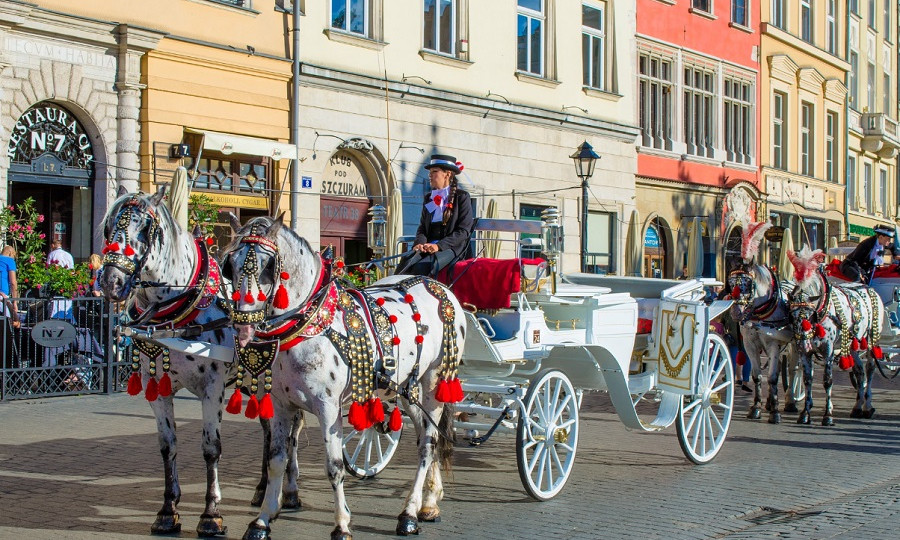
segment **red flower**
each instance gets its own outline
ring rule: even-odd
[[[435,205],[440,206],[442,201],[442,197],[440,195],[436,195],[433,197],[433,201]]]

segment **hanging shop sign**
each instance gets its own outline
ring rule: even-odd
[[[80,123],[70,112],[52,103],[40,103],[27,110],[19,119],[11,131],[7,154],[13,164],[31,164],[33,173],[45,175],[60,176],[64,175],[67,169],[92,170],[94,154],[90,138]]]
[[[764,233],[765,239],[771,242],[782,242],[785,231],[784,227],[777,226],[773,226]]]

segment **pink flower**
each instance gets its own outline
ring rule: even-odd
[[[44,221],[44,215],[40,214],[38,217],[38,222],[40,223]]]
[[[30,255],[29,260],[30,263],[34,263],[36,259],[35,255],[31,254],[33,255]]]
[[[38,284],[37,287],[39,290],[42,289],[43,285],[42,284]]]
[[[27,225],[29,226],[26,226],[26,231],[29,233],[33,232],[33,229],[31,225]]]
[[[44,239],[45,238],[45,234],[44,233],[40,233],[39,236],[40,239]]]
[[[24,239],[24,233],[20,232],[18,236],[19,239]]]
[[[10,205],[6,208],[10,211],[14,211],[14,207],[11,205]]]

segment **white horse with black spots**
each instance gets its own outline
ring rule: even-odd
[[[218,264],[208,253],[204,243],[178,225],[163,202],[164,186],[155,195],[123,194],[113,203],[104,219],[105,254],[99,283],[105,297],[112,302],[130,301],[132,313],[142,325],[173,325],[186,331],[195,339],[232,348],[234,342],[228,307],[216,293],[219,287]],[[168,351],[168,365],[161,348],[136,338],[132,348],[140,352],[133,365],[134,372],[129,382],[129,393],[136,396],[143,388],[156,419],[165,477],[164,501],[151,528],[153,534],[173,534],[182,530],[177,508],[181,495],[176,463],[177,447],[173,397],[183,387],[200,399],[203,419],[202,450],[207,469],[206,505],[196,531],[202,536],[224,535],[227,530],[219,510],[221,498],[218,476],[218,463],[221,452],[220,429],[225,385],[236,377],[233,363],[226,363],[173,349]],[[298,507],[296,459],[292,459],[286,491]],[[292,434],[294,445],[300,423],[298,418]],[[264,477],[257,489],[260,495],[268,480]]]
[[[820,268],[825,256],[821,250],[812,251],[806,245],[800,253],[787,252],[795,271],[796,285],[789,298],[789,307],[793,330],[804,375],[806,399],[797,423],[810,424],[810,414],[813,404],[812,396],[813,358],[817,356],[824,361],[824,384],[826,401],[822,424],[829,427],[834,424],[832,408],[833,362],[837,355],[841,369],[850,370],[857,380],[857,400],[850,416],[856,418],[871,418],[875,411],[871,403],[871,381],[875,368],[875,358],[883,354],[878,343],[884,318],[884,307],[882,301],[874,291],[862,284],[830,284]]]
[[[268,367],[260,365],[249,373],[258,377],[255,395],[260,397],[260,411],[267,401],[273,404],[272,443],[269,464],[269,486],[260,513],[248,527],[244,539],[269,538],[271,521],[279,514],[280,477],[284,470],[285,440],[294,411],[301,409],[317,416],[325,441],[325,468],[334,493],[335,525],[331,538],[350,539],[350,512],[343,490],[344,468],[342,449],[342,404],[351,400],[347,421],[360,430],[385,420],[380,397],[396,395],[417,431],[419,461],[415,479],[397,523],[397,535],[418,534],[420,521],[435,521],[439,516],[438,503],[443,495],[440,465],[449,470],[453,441],[453,407],[448,404],[463,399],[456,372],[465,337],[465,321],[461,306],[449,290],[432,280],[414,276],[390,276],[361,291],[340,286],[330,275],[330,267],[305,240],[272,218],[255,218],[242,227],[232,215],[235,242],[225,250],[222,270],[232,277],[235,325],[241,350],[257,351],[254,345],[272,343],[280,351]],[[448,397],[440,392],[455,385],[459,395]],[[395,408],[389,423],[400,422],[400,412]],[[252,352],[254,362],[267,352]]]

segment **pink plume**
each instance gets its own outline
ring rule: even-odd
[[[764,222],[748,222],[742,232],[742,237],[741,256],[746,261],[751,261],[758,253],[760,243],[764,234],[773,224]]]
[[[797,283],[801,285],[814,276],[819,265],[823,263],[825,259],[825,254],[820,250],[811,251],[806,244],[799,253],[788,250],[787,253],[788,258],[795,269],[794,276]]]

